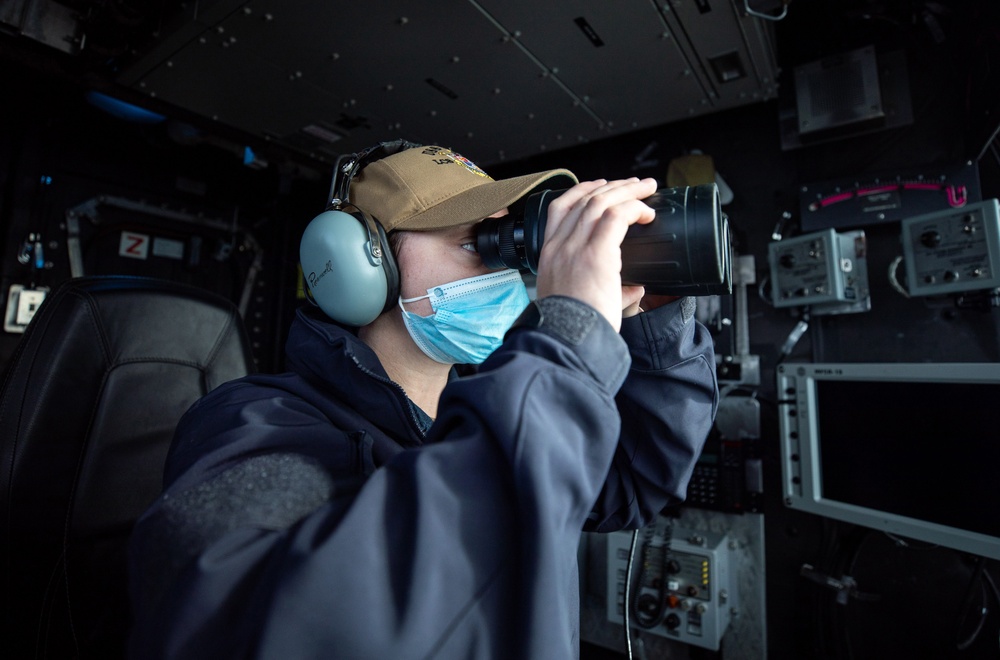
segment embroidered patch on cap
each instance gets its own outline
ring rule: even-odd
[[[427,147],[422,153],[436,157],[435,162],[442,164],[453,162],[461,165],[470,171],[478,175],[492,180],[490,176],[483,170],[470,160],[453,151],[437,147]]]

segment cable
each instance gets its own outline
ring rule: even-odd
[[[628,660],[633,660],[631,636],[630,613],[629,615],[630,605],[631,577],[639,529],[633,529],[631,536],[631,540],[627,563],[626,567],[625,580],[624,603],[623,607],[624,613],[624,623],[626,642]]]
[[[635,602],[629,601],[629,606],[634,608],[635,619],[638,626],[645,629],[652,629],[661,624],[667,608],[668,592],[666,579],[673,525],[668,519],[659,518],[666,523],[662,528],[662,542],[654,547],[653,542],[659,528],[659,522],[654,522],[646,527],[642,553],[642,565],[639,572],[638,582],[640,587],[647,586],[656,590],[657,596],[653,604],[648,599],[648,594],[636,593]],[[652,563],[656,555],[659,550],[659,564],[658,573],[654,571],[652,580],[647,581],[646,570],[653,570]],[[649,609],[652,604],[656,609]]]
[[[772,307],[774,306],[773,300],[771,298],[769,293],[765,293],[765,288],[770,282],[770,276],[767,275],[762,278],[758,284],[757,290],[758,296],[763,302]]]
[[[967,590],[965,598],[959,612],[959,617],[956,625],[956,647],[961,651],[968,649],[978,637],[985,623],[988,613],[987,601],[988,597],[984,575],[986,559],[979,557]],[[967,638],[963,640],[957,639],[959,633],[973,606],[973,597],[977,583],[980,588],[982,603],[980,607],[979,618],[973,630]]]
[[[807,330],[809,326],[810,316],[808,308],[804,308],[801,319],[797,323],[786,339],[781,348],[779,357],[776,364],[780,364],[791,354],[798,342]]]
[[[899,282],[896,274],[898,269],[899,265],[903,260],[903,256],[897,256],[889,266],[888,271],[888,279],[891,286],[902,295],[907,298],[911,297],[909,293]]]
[[[758,18],[770,21],[781,21],[787,14],[787,7],[789,0],[783,0],[781,13],[777,15],[772,15],[759,12],[750,8],[749,0],[744,0],[744,7],[747,14]]]

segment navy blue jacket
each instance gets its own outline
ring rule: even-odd
[[[571,341],[543,329],[516,329],[474,375],[450,381],[440,400],[439,416],[425,435],[406,393],[387,377],[375,354],[351,333],[310,310],[299,311],[287,343],[289,374],[252,376],[221,386],[194,405],[182,420],[168,458],[164,493],[136,525],[131,550],[132,595],[136,620],[129,651],[134,658],[545,658],[578,657],[577,550],[582,530],[607,531],[644,525],[667,505],[680,501],[713,418],[718,400],[712,343],[705,328],[690,318],[691,306],[676,302],[624,321],[620,336],[600,317]]]

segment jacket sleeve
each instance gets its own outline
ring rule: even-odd
[[[402,451],[364,480],[350,484],[336,468],[350,453],[330,459],[319,446],[340,453],[345,434],[326,424],[316,409],[297,398],[239,388],[209,399],[186,416],[172,452],[167,491],[136,525],[131,552],[136,623],[129,652],[135,658],[296,657],[381,658],[466,657],[573,657],[575,607],[566,596],[576,584],[575,561],[581,528],[606,477],[618,442],[619,426],[614,397],[630,364],[627,348],[609,324],[598,318],[573,347],[538,330],[516,331],[475,376],[449,384],[442,396],[439,416],[424,447]]]
[[[587,531],[609,531],[646,525],[667,506],[683,500],[694,467],[715,418],[719,397],[716,376],[713,342],[706,328],[694,319],[694,298],[682,298],[657,309],[624,319],[621,332],[630,349],[631,369],[616,399],[622,422],[621,436],[608,477],[586,526]]]

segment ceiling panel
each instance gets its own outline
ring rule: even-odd
[[[705,88],[680,49],[675,33],[668,27],[656,6],[648,0],[622,0],[615,2],[592,0],[553,4],[543,12],[536,11],[537,3],[530,0],[484,0],[481,4],[495,19],[512,31],[520,32],[519,41],[542,62],[581,100],[585,103],[611,132],[621,132],[661,124],[700,112],[709,101]]]
[[[585,0],[547,4],[542,12],[532,0],[449,0],[430,3],[398,0],[375,3],[314,2],[307,0],[217,0],[176,26],[149,55],[119,77],[120,82],[190,111],[331,162],[337,153],[356,151],[378,141],[398,137],[452,147],[483,164],[518,159],[706,112],[720,107],[698,51],[677,16],[648,0]],[[697,17],[701,38],[725,44],[743,42],[731,4],[721,0],[715,17]],[[725,34],[710,33],[712,21],[727,30]],[[760,75],[739,83],[759,87]]]

